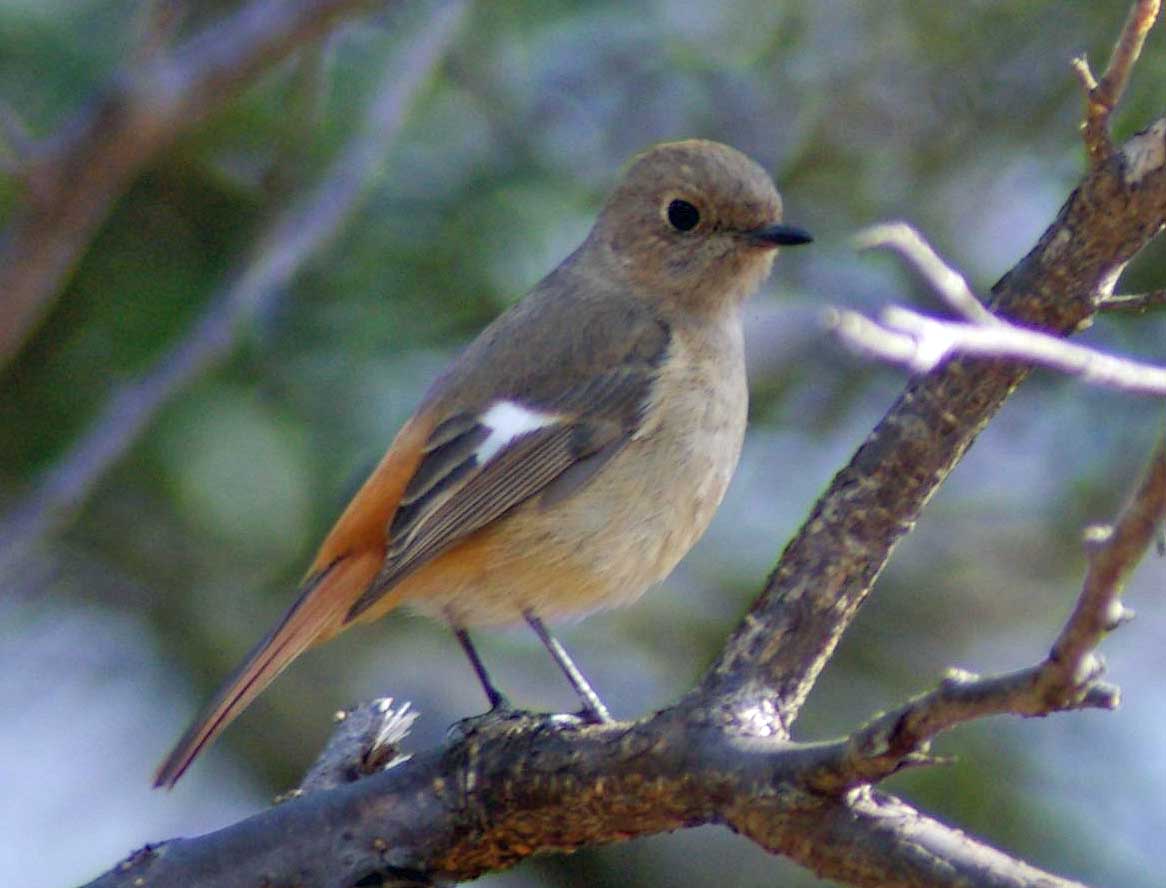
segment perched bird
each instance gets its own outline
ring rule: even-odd
[[[583,243],[524,298],[487,327],[436,381],[323,542],[290,608],[227,681],[158,769],[154,784],[172,786],[199,753],[299,654],[356,623],[377,619],[402,604],[448,623],[464,648],[492,706],[505,705],[470,643],[465,627],[527,620],[562,668],[595,721],[611,720],[606,709],[541,621],[631,602],[669,573],[705,530],[729,485],[741,448],[748,409],[740,306],[768,276],[778,247],[808,243],[808,233],[782,223],[782,202],[768,174],[734,148],[710,141],[692,140],[658,145],[633,160]]]

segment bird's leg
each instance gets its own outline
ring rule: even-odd
[[[583,702],[585,712],[594,721],[601,724],[608,724],[614,721],[605,705],[580,671],[561,644],[548,630],[540,618],[530,609],[523,614],[526,621],[534,631],[544,646],[559,666],[572,686]]]
[[[511,707],[506,697],[499,691],[490,678],[479,655],[472,643],[467,631],[463,627],[452,625],[454,634],[466,655],[488,699],[492,712],[502,710],[509,710]]]

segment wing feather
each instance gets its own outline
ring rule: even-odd
[[[357,618],[409,573],[535,495],[543,494],[542,505],[550,507],[576,494],[639,431],[669,338],[666,326],[651,328],[653,346],[571,388],[559,392],[553,400],[536,399],[529,394],[501,395],[486,403],[461,406],[436,423],[388,528],[386,556],[380,573],[347,613],[347,622]],[[529,428],[518,425],[512,437],[495,446],[506,435],[490,426],[488,417],[525,412],[537,420]]]

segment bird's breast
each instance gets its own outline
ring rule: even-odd
[[[551,514],[555,549],[567,577],[578,578],[577,590],[548,588],[542,601],[531,604],[549,617],[630,603],[650,586],[665,578],[705,531],[722,500],[739,459],[746,423],[747,393],[740,325],[733,319],[719,328],[677,332],[646,407],[644,425],[622,450],[580,493],[556,506]]]

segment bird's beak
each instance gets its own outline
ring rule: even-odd
[[[810,243],[813,239],[812,235],[799,227],[779,223],[752,230],[745,233],[747,239],[758,246],[768,247],[785,246],[796,246]]]

